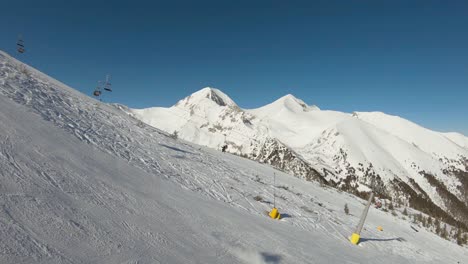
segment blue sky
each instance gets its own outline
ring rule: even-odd
[[[254,108],[269,103],[286,94],[290,93],[310,104],[315,104],[322,108],[348,112],[357,111],[380,111],[404,117],[429,128],[441,131],[456,131],[468,135],[468,1],[462,1],[274,1],[111,1],[1,1],[0,20],[0,49],[14,54],[17,34],[24,35],[27,51],[20,59],[86,94],[91,94],[98,80],[103,79],[106,73],[112,73],[114,92],[103,100],[122,103],[135,108],[154,106],[169,106],[206,85],[221,89],[243,108]]]

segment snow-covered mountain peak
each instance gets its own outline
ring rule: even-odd
[[[316,110],[321,110],[315,105],[310,106],[306,104],[303,100],[296,98],[293,94],[288,94],[284,96],[271,103],[259,108],[250,110],[260,116],[282,113],[282,112],[287,113],[293,113],[291,114],[299,113],[308,112]]]
[[[269,104],[279,108],[284,108],[284,107],[291,111],[296,113],[301,112],[307,112],[313,110],[318,110],[320,109],[316,106],[310,106],[306,104],[303,100],[299,99],[293,95],[292,94],[288,94],[280,98],[271,104]]]
[[[218,89],[209,87],[206,87],[194,93],[178,102],[175,106],[188,106],[188,105],[192,106],[196,105],[201,106],[205,105],[210,106],[214,103],[219,106],[237,106],[235,102],[228,96],[224,93]]]

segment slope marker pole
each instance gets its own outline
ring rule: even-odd
[[[276,196],[276,174],[274,171],[274,186],[273,184],[274,192],[274,208],[276,208],[276,201],[275,203],[276,199],[275,200]]]
[[[274,206],[270,213],[269,214],[270,218],[274,219],[278,219],[277,220],[281,218],[281,216],[276,207],[276,174],[274,171],[274,181],[273,188],[274,196]]]
[[[360,232],[361,232],[366,218],[372,201],[374,194],[375,193],[371,192],[369,199],[367,202],[366,206],[361,216],[358,226],[357,226],[355,231],[352,235],[350,239],[351,243],[356,245],[359,243],[360,237]]]

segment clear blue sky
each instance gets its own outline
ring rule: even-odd
[[[268,103],[288,93],[323,108],[348,112],[357,111],[380,111],[401,116],[435,130],[461,132],[468,136],[468,1],[376,1],[330,1],[203,1],[86,1],[2,1],[0,5],[0,49],[14,54],[17,34],[23,34],[27,50],[22,60],[82,92],[90,94],[98,81],[111,72],[115,92],[104,100],[122,103],[135,108],[154,106],[170,106],[180,99],[205,86],[213,86],[222,90],[243,108],[254,108]]]

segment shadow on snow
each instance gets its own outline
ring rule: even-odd
[[[407,241],[403,238],[401,237],[397,237],[395,238],[362,238],[360,239],[360,243],[370,241],[375,241],[380,242],[391,241],[395,240],[400,242]]]
[[[189,154],[194,154],[194,153],[184,150],[183,150],[179,148],[160,143],[159,145],[167,148],[173,150],[184,153]]]
[[[261,252],[260,254],[265,262],[266,263],[268,263],[279,264],[282,258],[280,255],[268,253],[266,252]]]

